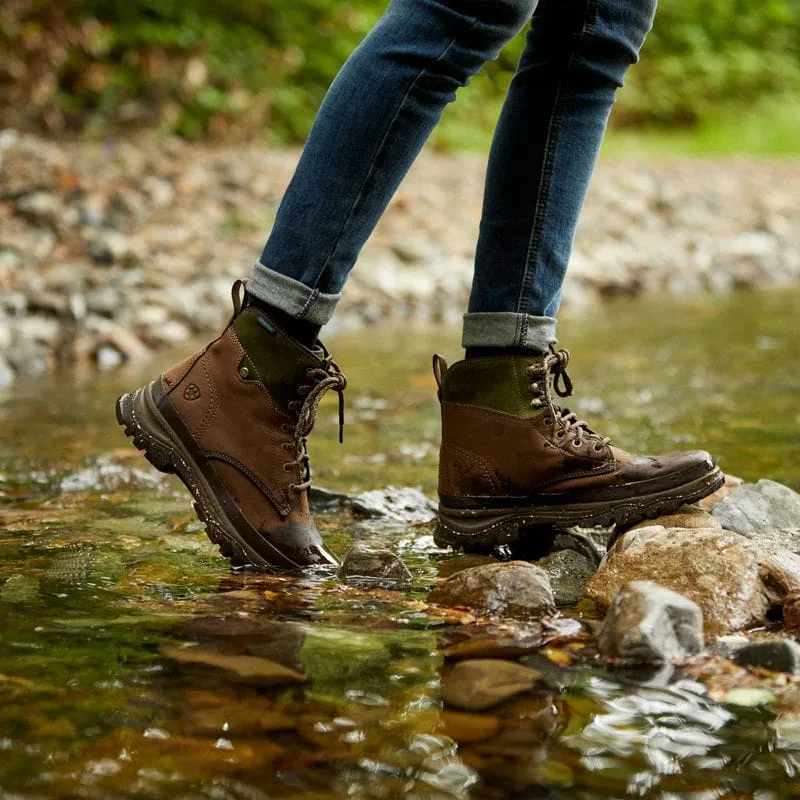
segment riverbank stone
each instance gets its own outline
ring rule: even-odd
[[[703,617],[701,609],[696,603],[673,591],[650,581],[633,581],[621,587],[606,616],[598,637],[600,652],[608,657],[627,660],[639,663],[656,663],[689,657],[698,653],[703,649]]]
[[[652,581],[697,603],[702,609],[706,636],[715,636],[766,622],[768,611],[781,606],[785,597],[800,587],[800,561],[789,551],[767,552],[755,542],[733,532],[717,529],[686,529],[651,526],[630,531],[622,536],[610,550],[599,569],[587,584],[584,595],[603,609],[609,609],[621,587],[632,581]]]
[[[535,564],[519,561],[474,566],[456,573],[429,592],[428,601],[446,607],[467,606],[490,616],[540,617],[555,614],[555,598],[546,572]]]

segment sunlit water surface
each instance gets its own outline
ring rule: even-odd
[[[156,474],[127,443],[112,418],[114,396],[156,372],[166,361],[128,374],[69,376],[17,384],[0,396],[0,797],[9,798],[87,797],[280,798],[790,797],[800,795],[800,702],[744,708],[711,700],[703,684],[669,668],[645,675],[610,669],[590,657],[563,668],[536,654],[530,662],[546,673],[539,689],[480,715],[449,719],[438,698],[443,646],[459,639],[459,625],[419,603],[435,578],[481,560],[436,550],[429,528],[321,513],[320,526],[340,556],[356,541],[400,550],[415,573],[415,586],[406,594],[345,588],[329,573],[291,577],[232,571],[204,537],[178,481]],[[561,339],[573,352],[574,409],[624,446],[646,452],[703,446],[716,453],[724,469],[750,480],[766,476],[800,489],[798,290],[679,300],[620,301],[566,319]],[[435,496],[438,414],[428,363],[433,349],[458,358],[458,331],[414,328],[403,327],[336,339],[335,353],[350,379],[345,447],[337,445],[333,401],[324,403],[311,449],[318,485],[353,492],[388,485],[417,487]],[[179,663],[170,647],[195,641],[205,653],[263,658],[304,675],[306,683],[286,684],[208,665]]]

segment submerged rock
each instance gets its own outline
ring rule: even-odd
[[[743,484],[733,491],[714,508],[713,514],[723,527],[754,540],[768,549],[787,548],[794,552],[800,551],[800,494],[781,484],[770,480],[763,479],[754,484]]]
[[[584,595],[605,609],[609,608],[620,588],[631,581],[653,581],[696,602],[702,608],[706,635],[718,635],[763,623],[769,610],[780,605],[788,594],[800,588],[800,561],[789,552],[768,553],[752,541],[736,533],[717,529],[687,529],[652,526],[631,531],[622,536],[610,551],[597,573],[587,583]]]
[[[166,657],[181,664],[211,667],[235,674],[241,678],[266,686],[304,683],[307,680],[305,676],[293,670],[263,658],[247,655],[228,655],[195,647],[183,647],[171,645],[161,646],[161,653]]]
[[[790,639],[777,639],[751,642],[740,649],[734,654],[734,659],[739,665],[765,668],[770,670],[800,674],[800,645]]]
[[[388,550],[374,550],[361,546],[357,546],[348,552],[342,563],[338,573],[340,580],[347,584],[354,585],[380,586],[384,588],[405,588],[412,583],[413,577],[407,566],[399,556]]]
[[[514,696],[530,690],[534,687],[540,676],[538,671],[515,662],[493,659],[475,659],[458,662],[442,679],[441,690],[441,697],[446,706],[467,711],[480,711],[496,705]]]
[[[609,610],[599,634],[599,646],[601,653],[610,657],[646,663],[655,663],[687,657],[699,653],[703,647],[703,616],[700,607],[688,598],[650,581],[634,581],[623,586],[617,594]]]
[[[494,563],[469,568],[456,573],[432,590],[428,596],[428,601],[443,606],[468,606],[491,616],[513,616],[540,617],[555,613],[555,598],[546,572],[535,564],[519,561],[511,561],[504,563]]]

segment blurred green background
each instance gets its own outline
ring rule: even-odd
[[[361,0],[353,5],[319,0],[2,0],[0,7],[0,127],[102,136],[143,127],[191,138],[236,139],[265,136],[277,144],[302,142],[326,88],[340,65],[386,7],[386,0]],[[615,111],[608,148],[710,152],[800,153],[800,0],[661,0],[658,17],[639,64],[630,74]],[[522,44],[520,37],[486,68],[449,108],[431,144],[442,149],[485,148]]]

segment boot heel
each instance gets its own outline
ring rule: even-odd
[[[440,547],[449,547],[471,551],[481,551],[518,541],[522,530],[531,523],[511,515],[503,515],[468,517],[450,513],[440,506],[437,523],[434,533],[434,542]]]

